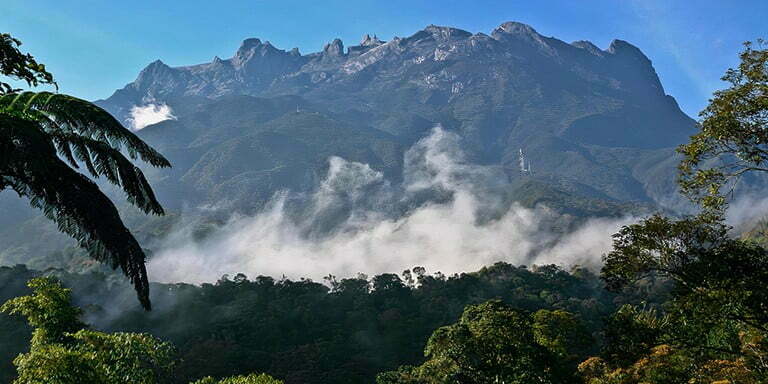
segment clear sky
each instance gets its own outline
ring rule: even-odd
[[[244,38],[257,37],[283,49],[298,47],[304,53],[318,51],[327,42],[339,36],[347,45],[357,44],[365,33],[376,34],[383,39],[410,35],[430,24],[454,26],[473,32],[489,32],[504,21],[519,21],[533,26],[539,33],[566,41],[589,40],[604,49],[616,37],[639,46],[653,62],[667,93],[676,97],[684,111],[693,116],[704,107],[712,91],[723,86],[719,79],[725,69],[737,63],[737,55],[743,41],[768,37],[768,0],[669,0],[582,0],[578,1],[412,0],[238,0],[133,0],[129,1],[83,0],[2,0],[0,6],[0,32],[9,32],[24,42],[23,47],[47,65],[57,78],[61,91],[91,100],[107,97],[115,90],[134,80],[139,71],[153,60],[160,59],[172,66],[209,62],[215,56],[230,58]]]

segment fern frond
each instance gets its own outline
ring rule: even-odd
[[[101,108],[87,101],[67,95],[48,92],[23,92],[23,93],[0,96],[0,109],[13,110],[19,110],[32,115],[36,111],[44,112],[48,117],[48,121],[56,124],[46,124],[45,128],[52,131],[56,130],[75,134],[105,142],[118,151],[124,148],[132,159],[140,158],[144,161],[156,167],[170,167],[170,163],[158,152],[121,124],[111,115]]]
[[[0,96],[0,112],[37,123],[51,138],[60,154],[76,169],[82,163],[93,177],[103,176],[112,183],[121,187],[128,197],[128,201],[135,205],[147,213],[163,214],[163,210],[141,170],[123,156],[121,149],[125,149],[132,158],[140,157],[154,166],[170,166],[167,160],[123,126],[104,110],[85,101],[74,97],[46,92],[25,92],[17,94]]]
[[[134,285],[140,301],[145,308],[150,309],[149,286],[145,266],[145,254],[135,239],[124,225],[115,206],[94,182],[71,168],[57,156],[57,151],[47,135],[34,127],[34,123],[24,120],[10,119],[0,113],[0,153],[12,153],[11,156],[0,157],[0,174],[5,185],[29,200],[32,206],[39,209],[58,226],[59,230],[71,236],[95,259],[109,264],[114,268],[120,267]]]
[[[122,188],[131,203],[146,212],[161,215],[165,212],[157,200],[151,187],[141,170],[124,157],[121,152],[100,141],[70,133],[52,132],[50,136],[59,153],[63,153],[70,163],[76,166],[77,162],[72,160],[76,159],[85,164],[91,174],[96,177],[103,176],[112,183]]]

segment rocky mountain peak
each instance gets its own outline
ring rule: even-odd
[[[536,30],[530,26],[526,24],[518,22],[510,21],[502,24],[493,31],[492,34],[494,37],[506,34],[512,34],[532,36],[540,36]]]
[[[572,45],[572,46],[583,49],[595,55],[599,56],[603,56],[605,52],[591,42],[589,41],[583,40],[579,40],[581,41],[576,41],[570,44]]]
[[[337,104],[353,113],[369,113],[384,99],[403,96],[406,83],[412,105],[464,105],[472,92],[506,96],[486,99],[481,105],[492,102],[501,110],[514,110],[521,99],[533,98],[545,105],[555,105],[566,110],[572,107],[561,103],[559,84],[570,84],[569,93],[588,88],[599,95],[583,95],[585,105],[598,105],[593,114],[601,114],[602,118],[571,124],[584,116],[583,110],[568,118],[514,128],[519,141],[543,129],[554,135],[568,135],[605,144],[595,138],[613,137],[611,144],[654,146],[663,139],[625,138],[623,129],[612,136],[609,127],[622,126],[600,108],[612,108],[614,115],[638,117],[624,105],[641,105],[645,114],[660,105],[677,115],[680,109],[665,100],[662,86],[649,60],[634,45],[616,39],[606,51],[589,42],[579,41],[569,44],[553,37],[544,37],[526,24],[508,21],[495,28],[490,36],[480,33],[475,34],[456,28],[432,25],[406,38],[394,37],[386,43],[373,34],[365,35],[359,45],[345,47],[340,38],[326,44],[321,51],[302,56],[297,49],[286,51],[273,47],[269,42],[254,38],[244,40],[233,58],[198,65],[172,68],[157,60],[144,69],[138,79],[104,103],[122,120],[129,117],[130,108],[147,96],[160,97],[200,96],[213,99],[231,95],[251,95],[266,96],[300,94],[316,102],[330,104],[343,97],[347,102]],[[379,107],[382,116],[401,115],[405,122],[389,121],[381,124],[385,132],[401,132],[395,126],[407,126],[408,122],[426,119],[420,109],[407,112]],[[494,132],[499,128],[487,126],[485,117],[465,122],[468,132],[475,132],[477,125]],[[598,125],[606,131],[594,135],[590,128]]]
[[[660,81],[650,59],[637,47],[623,40],[615,39],[611,43],[606,52],[610,55],[612,66],[616,72],[618,77],[622,79],[626,85],[635,87],[644,91],[638,94],[651,94],[655,96],[664,96],[664,91]]]
[[[360,46],[367,47],[372,47],[380,45],[382,45],[384,42],[381,40],[374,34],[373,38],[368,34],[366,34],[360,43]]]
[[[441,26],[433,25],[429,25],[423,31],[430,34],[437,40],[463,39],[472,36],[470,32],[456,28],[450,27]]]
[[[348,48],[337,38],[316,52],[301,56],[297,50],[285,52],[260,39],[246,39],[234,57],[217,65],[205,64],[171,68],[158,60],[147,67],[139,79],[98,104],[129,124],[133,107],[151,100],[171,106],[177,119],[170,128],[144,129],[139,133],[153,137],[174,162],[174,178],[168,182],[168,194],[183,189],[207,204],[207,196],[225,196],[245,206],[274,195],[276,191],[311,186],[330,155],[366,164],[398,181],[405,151],[439,124],[460,137],[460,145],[470,158],[498,168],[511,179],[529,178],[518,166],[520,148],[530,155],[537,177],[573,190],[617,200],[648,201],[667,185],[650,184],[660,174],[656,164],[669,165],[674,173],[673,149],[661,156],[659,150],[684,142],[695,130],[695,122],[683,114],[672,98],[666,96],[650,61],[634,46],[618,39],[605,51],[588,42],[567,43],[552,37],[544,37],[526,24],[511,22],[496,27],[491,36],[450,27],[430,26],[406,38],[392,38],[386,44],[371,34]],[[295,113],[297,104],[304,110],[319,113]]]
[[[255,58],[260,57],[274,56],[281,53],[285,55],[285,51],[280,50],[275,47],[268,41],[263,42],[257,38],[250,38],[245,40],[244,40],[232,59],[232,63],[237,67],[242,67]]]
[[[541,35],[533,28],[526,24],[518,22],[505,22],[492,31],[491,35],[495,40],[509,44],[513,47],[513,50],[526,49],[532,48],[541,53],[552,56],[557,54],[555,49],[549,45],[548,38]]]
[[[170,67],[163,62],[162,60],[158,59],[154,61],[147,65],[142,72],[151,72],[161,70],[163,70]]]
[[[257,38],[250,38],[243,41],[243,42],[236,52],[236,56],[246,56],[253,52],[258,52],[263,55],[264,53],[272,51],[279,51],[268,41],[263,42]]]
[[[353,56],[357,56],[362,54],[372,49],[385,44],[385,42],[381,40],[374,34],[372,38],[368,33],[362,39],[359,45],[355,46],[350,46],[348,49],[348,55]]]
[[[137,78],[136,83],[144,83],[151,79],[155,79],[163,77],[174,70],[159,59],[152,62],[140,72]]]
[[[618,39],[614,39],[607,50],[607,52],[617,56],[626,56],[637,57],[650,61],[642,52],[639,48],[626,41]]]
[[[176,87],[183,87],[186,85],[185,72],[177,68],[172,68],[160,60],[155,60],[145,67],[138,75],[135,81],[127,85],[125,89],[130,89],[130,92],[137,92],[136,99],[133,104],[138,104],[147,99],[152,99],[170,92],[174,92]],[[128,111],[132,105],[124,107]]]
[[[344,47],[343,43],[340,39],[336,38],[332,42],[325,45],[323,49],[323,54],[326,56],[339,57],[344,55]]]
[[[250,50],[254,48],[255,47],[259,47],[262,43],[260,39],[258,38],[246,38],[241,44],[238,50],[238,52],[242,52]]]

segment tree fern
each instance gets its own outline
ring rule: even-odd
[[[135,239],[124,225],[114,205],[92,180],[75,170],[83,166],[92,177],[103,177],[111,183],[122,188],[130,202],[147,213],[163,214],[163,210],[142,172],[124,154],[133,159],[140,159],[156,167],[167,167],[171,164],[161,155],[123,126],[104,110],[86,101],[70,96],[46,92],[25,92],[0,95],[0,190],[8,188],[29,199],[31,205],[42,210],[45,215],[56,223],[59,229],[73,237],[94,259],[108,263],[114,268],[120,267],[134,285],[141,303],[145,308],[150,309],[148,281],[145,266],[145,254]]]

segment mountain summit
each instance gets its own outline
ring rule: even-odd
[[[638,207],[678,207],[675,178],[677,161],[674,148],[695,131],[695,122],[680,111],[674,99],[666,94],[650,60],[635,45],[616,39],[605,50],[585,40],[569,43],[544,35],[523,23],[505,22],[488,33],[474,33],[452,27],[431,25],[406,37],[394,37],[386,41],[369,32],[357,45],[345,45],[339,38],[329,42],[318,52],[302,54],[297,49],[283,50],[259,38],[246,38],[230,58],[214,58],[208,63],[173,68],[159,60],[150,63],[133,82],[98,103],[128,125],[143,118],[138,135],[169,158],[174,168],[147,172],[159,199],[170,212],[195,207],[216,207],[217,214],[257,212],[280,191],[293,191],[292,196],[308,196],[322,186],[332,168],[329,159],[343,159],[381,177],[379,181],[397,190],[407,182],[409,148],[417,148],[436,126],[458,138],[464,164],[480,165],[488,174],[472,188],[492,190],[505,204],[515,200],[526,206],[543,205],[574,215],[620,215]],[[0,260],[11,264],[60,249],[66,242],[37,240],[57,231],[42,233],[28,230],[39,213],[23,209],[20,202],[0,196],[0,211],[10,213],[0,218]],[[332,231],[336,216],[323,218],[307,231]],[[379,202],[368,202],[394,217],[413,207],[379,207]],[[446,195],[419,195],[423,201],[445,201]],[[134,222],[135,227],[150,228],[152,223]]]
[[[487,34],[470,32],[451,27],[431,25],[407,37],[396,37],[386,42],[366,34],[358,45],[346,47],[339,38],[327,43],[321,51],[302,55],[296,49],[285,51],[257,38],[246,39],[231,58],[183,67],[170,67],[158,61],[152,63],[130,84],[99,104],[127,123],[134,109],[150,102],[169,105],[178,119],[147,127],[140,133],[153,143],[179,156],[174,170],[178,183],[211,181],[191,190],[208,191],[238,180],[238,195],[264,198],[279,189],[310,186],[327,159],[323,156],[345,155],[364,149],[345,147],[355,134],[381,141],[376,148],[367,146],[368,155],[356,157],[389,175],[397,175],[403,151],[438,124],[460,135],[464,149],[475,163],[500,166],[513,179],[522,177],[517,167],[519,152],[524,150],[535,170],[533,177],[543,183],[600,199],[651,202],[674,190],[674,183],[654,179],[662,173],[671,180],[674,164],[672,149],[694,132],[695,122],[680,111],[674,99],[666,94],[650,60],[636,46],[616,39],[604,50],[585,40],[571,43],[542,35],[529,25],[507,21]],[[222,159],[232,157],[231,150],[250,157],[247,148],[262,148],[266,139],[252,136],[266,125],[291,131],[291,141],[331,133],[326,127],[337,127],[335,133],[352,136],[332,138],[336,149],[303,148],[317,155],[299,165],[288,157],[279,164],[291,164],[278,170],[248,168],[235,164],[227,172]],[[250,140],[250,144],[235,145],[233,141]],[[214,199],[207,191],[203,200]],[[315,117],[300,117],[311,111]],[[287,153],[298,149],[288,146]]]

